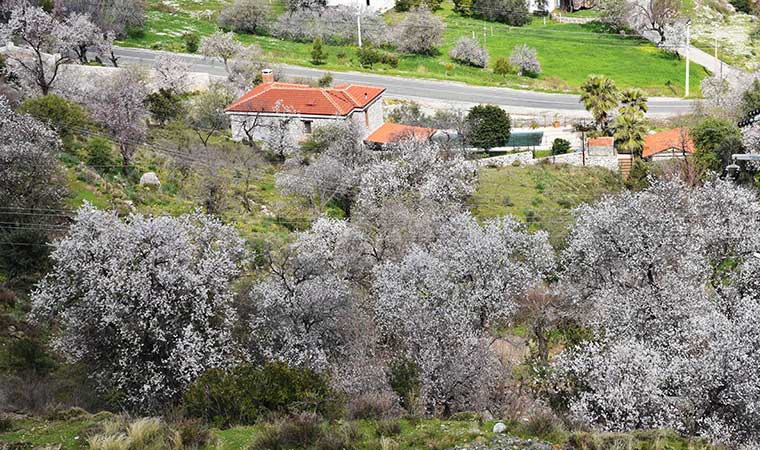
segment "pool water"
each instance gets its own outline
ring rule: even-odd
[[[508,147],[533,147],[540,146],[543,138],[543,131],[533,131],[523,132],[519,131],[517,132],[512,132],[508,141],[505,146]]]

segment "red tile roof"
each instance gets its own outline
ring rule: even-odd
[[[593,147],[608,147],[614,145],[614,137],[599,137],[597,138],[593,138],[588,140],[588,146]]]
[[[436,129],[413,126],[391,123],[384,123],[384,124],[371,133],[365,140],[367,142],[385,144],[393,142],[400,138],[409,136],[413,136],[417,139],[422,140],[427,140],[437,131]]]
[[[673,149],[679,152],[683,149],[688,153],[694,153],[695,149],[693,142],[685,129],[678,128],[673,129],[657,133],[646,136],[643,148],[642,157],[646,158],[662,152]]]
[[[386,89],[377,87],[354,85],[340,85],[333,88],[318,88],[300,84],[275,82],[261,84],[245,94],[225,110],[229,112],[254,112],[279,113],[290,112],[296,114],[314,115],[345,116],[354,110],[364,108],[381,95]]]

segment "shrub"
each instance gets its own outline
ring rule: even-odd
[[[116,165],[116,160],[114,156],[112,143],[108,139],[100,137],[93,137],[88,140],[85,148],[86,152],[86,164],[92,167],[96,168],[102,172],[108,172],[114,169]]]
[[[162,422],[156,418],[147,417],[138,419],[127,425],[127,432],[130,442],[130,448],[137,449],[144,449],[154,442],[160,439],[163,428]]]
[[[116,434],[114,435],[97,435],[92,437],[88,440],[89,448],[91,450],[131,450],[128,437],[122,434]]]
[[[180,432],[171,429],[160,418],[146,417],[131,421],[123,416],[117,416],[102,423],[100,427],[101,432],[91,437],[88,441],[90,450],[153,450],[169,448],[176,450],[192,448],[184,443],[180,437]]]
[[[395,30],[395,39],[398,51],[405,53],[420,54],[429,55],[435,53],[436,47],[440,45],[442,41],[445,29],[445,25],[441,19],[433,14],[429,9],[413,8],[397,26]]]
[[[3,366],[14,373],[27,375],[32,374],[42,376],[48,374],[55,368],[56,364],[54,360],[47,352],[44,344],[37,339],[26,337],[12,340],[8,343],[5,352]]]
[[[46,414],[46,418],[49,420],[58,421],[68,421],[84,417],[90,415],[87,411],[82,408],[78,407],[72,407],[70,408],[57,408],[53,409]]]
[[[496,59],[493,68],[494,73],[498,75],[506,76],[510,73],[512,69],[508,59],[503,57],[501,57]]]
[[[335,396],[325,377],[303,368],[291,368],[282,363],[271,363],[263,366],[241,365],[227,372],[217,369],[209,370],[191,385],[185,394],[183,403],[186,413],[193,417],[203,418],[218,425],[243,424],[251,424],[261,417],[271,412],[282,413],[293,411],[312,411],[322,414],[332,413],[336,407]]]
[[[472,38],[462,37],[457,42],[454,48],[449,52],[449,56],[456,61],[465,64],[477,67],[485,67],[488,62],[488,54],[485,48],[480,46],[479,42]]]
[[[470,17],[472,14],[473,0],[454,0],[454,10],[458,13],[464,17]]]
[[[388,419],[378,421],[376,427],[376,433],[379,437],[383,436],[388,437],[396,436],[401,434],[401,423],[397,420],[386,420]]]
[[[389,66],[393,68],[397,68],[399,64],[399,60],[398,56],[391,53],[390,53],[385,52],[381,54],[381,60],[380,62]]]
[[[88,121],[85,111],[80,105],[53,94],[43,96],[34,98],[24,101],[20,106],[18,112],[28,114],[42,122],[48,124],[63,137],[67,137],[86,125]]]
[[[399,411],[397,398],[392,394],[387,392],[379,392],[377,393],[367,393],[351,399],[348,403],[346,412],[349,419],[355,420],[368,419],[375,420],[397,416]]]
[[[212,440],[212,435],[208,426],[203,420],[195,418],[185,418],[171,424],[171,428],[175,430],[177,437],[181,443],[181,448],[188,449],[198,449],[207,446]]]
[[[371,68],[373,65],[381,62],[382,58],[381,52],[372,47],[367,46],[358,48],[357,49],[357,55],[361,66],[367,68]]]
[[[11,431],[13,428],[13,420],[9,417],[2,415],[0,415],[0,433],[5,433]]]
[[[17,302],[17,298],[16,293],[12,290],[6,288],[0,287],[0,307],[6,307],[11,308],[15,307]]]
[[[510,137],[511,123],[509,115],[502,109],[495,105],[478,105],[470,109],[466,119],[468,131],[468,139],[471,145],[484,149],[488,149],[504,145]]]
[[[553,141],[551,150],[553,155],[565,154],[569,152],[571,148],[570,142],[561,138],[557,138]]]
[[[509,59],[509,64],[517,68],[519,76],[526,75],[534,77],[541,73],[541,66],[538,60],[536,49],[531,48],[524,44],[514,47]]]
[[[186,49],[189,53],[193,53],[197,52],[200,45],[200,36],[196,33],[183,33],[183,39]]]
[[[331,73],[327,72],[321,77],[320,77],[317,83],[319,87],[329,87],[332,85],[333,81],[333,77]]]
[[[407,411],[411,410],[415,401],[419,396],[421,384],[419,369],[411,359],[405,358],[400,358],[392,361],[389,366],[388,371],[388,381],[390,386],[399,397],[402,405]]]
[[[266,0],[236,0],[223,8],[219,16],[218,23],[221,28],[243,33],[265,33],[271,12],[271,8]]]
[[[317,415],[309,413],[302,413],[288,419],[276,422],[276,423],[266,427],[259,437],[254,443],[250,450],[273,450],[297,448],[310,448],[312,444],[318,442],[322,437],[322,431],[320,421]]]
[[[474,16],[515,26],[522,26],[530,23],[532,18],[526,0],[474,0],[472,10]]]
[[[356,448],[356,443],[361,439],[361,435],[360,431],[356,425],[352,423],[347,423],[342,425],[336,430],[330,430],[324,431],[321,437],[315,446],[315,450],[347,450]]]
[[[531,416],[525,424],[525,428],[531,436],[539,437],[547,440],[560,431],[561,431],[561,427],[557,418],[547,413],[539,413]]]

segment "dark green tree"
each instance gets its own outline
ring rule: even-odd
[[[162,126],[171,121],[180,118],[184,109],[182,102],[180,97],[170,90],[162,88],[159,91],[150,93],[146,99],[147,108],[150,113],[153,120]]]
[[[467,137],[470,144],[476,147],[487,149],[505,145],[509,139],[511,131],[511,123],[510,116],[502,109],[495,105],[478,105],[470,109],[466,119],[467,125]]]
[[[53,94],[30,99],[23,102],[18,109],[18,112],[28,114],[40,121],[49,125],[63,138],[69,137],[83,127],[88,123],[88,119],[84,109],[80,105]]]
[[[624,181],[625,186],[630,190],[635,191],[640,191],[649,187],[649,176],[651,172],[651,165],[642,159],[640,158],[636,158],[633,163],[628,177]]]
[[[754,110],[760,108],[760,80],[755,79],[750,86],[744,93],[742,97],[742,112],[745,116]]]
[[[713,117],[706,117],[691,129],[689,134],[693,141],[696,149],[695,156],[698,165],[704,170],[722,171],[723,167],[723,157],[718,155],[717,151],[720,146],[722,153],[730,152],[737,153],[739,149],[736,151],[731,150],[731,147],[741,140],[741,134],[737,127],[729,121]]]
[[[553,141],[551,150],[553,155],[565,154],[569,152],[571,148],[571,145],[569,141],[561,138],[557,138]]]
[[[200,43],[200,38],[197,33],[188,32],[183,35],[183,38],[186,50],[190,53],[194,53],[198,50]]]
[[[326,60],[327,55],[323,49],[323,46],[321,37],[316,37],[313,42],[311,53],[311,59],[313,64],[318,65],[324,64]]]

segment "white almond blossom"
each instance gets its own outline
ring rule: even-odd
[[[679,182],[661,182],[641,193],[624,193],[578,209],[576,224],[562,259],[566,269],[561,288],[579,308],[579,317],[596,333],[596,340],[567,350],[555,360],[558,394],[568,399],[570,417],[583,424],[614,431],[642,428],[672,428],[690,435],[700,435],[729,444],[753,444],[760,438],[760,379],[756,374],[760,358],[760,326],[756,320],[760,307],[760,204],[754,191],[725,182],[716,182],[692,189]]]
[[[80,209],[67,237],[56,244],[51,256],[55,267],[40,283],[32,296],[32,318],[37,321],[54,321],[60,329],[51,344],[67,361],[83,363],[103,392],[119,394],[119,400],[132,409],[143,411],[156,411],[177,400],[189,384],[206,369],[231,365],[237,358],[232,332],[236,320],[231,283],[239,274],[244,257],[243,242],[234,229],[209,216],[194,214],[174,218],[165,216],[153,218],[133,214],[124,220],[88,205]]]

